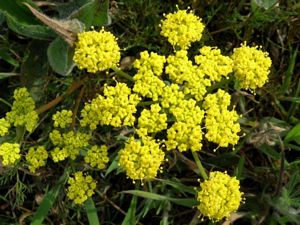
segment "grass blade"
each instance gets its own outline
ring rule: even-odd
[[[135,224],[136,224],[136,220],[135,216],[137,203],[137,197],[135,196],[134,195],[131,201],[130,206],[122,223],[122,225]]]
[[[84,206],[87,214],[88,220],[90,225],[100,225],[99,219],[98,217],[97,210],[95,206],[94,202],[92,198],[90,198],[85,202]]]
[[[131,194],[137,196],[149,199],[163,201],[163,200],[172,202],[178,205],[180,205],[188,207],[192,207],[197,205],[198,203],[195,199],[185,198],[172,198],[170,197],[157,194],[143,191],[137,190],[129,190],[127,191],[123,191],[123,193]]]

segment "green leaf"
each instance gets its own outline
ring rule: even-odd
[[[182,199],[178,198],[172,198],[170,197],[157,194],[143,191],[137,190],[130,190],[126,191],[123,191],[123,193],[126,193],[141,197],[154,200],[163,201],[169,201],[174,203],[175,204],[184,206],[189,207],[193,207],[197,205],[198,203],[195,199],[183,198]]]
[[[85,210],[87,214],[88,220],[90,225],[100,225],[99,219],[98,217],[97,210],[95,206],[94,202],[92,198],[89,198],[84,204]]]
[[[160,181],[165,184],[169,185],[173,187],[181,192],[184,192],[189,193],[193,195],[197,194],[196,193],[196,191],[194,187],[183,185],[185,184],[181,184],[178,180],[178,182],[167,180],[160,179],[155,179],[159,181]]]
[[[13,66],[18,67],[19,67],[19,62],[16,60],[8,53],[10,51],[7,49],[0,49],[0,59],[6,60],[5,61]]]
[[[254,4],[258,6],[267,10],[268,9],[274,6],[277,2],[277,0],[252,0],[251,3],[252,4]]]
[[[137,203],[137,198],[138,197],[134,196],[133,197],[130,204],[129,208],[123,221],[122,224],[123,225],[136,224],[136,220],[135,216]]]
[[[74,18],[78,19],[85,24],[85,25],[88,29],[91,26],[104,26],[108,24],[110,19],[108,13],[109,5],[109,1],[107,0],[102,1],[96,0],[74,0],[67,3],[64,3],[60,5],[57,10],[58,10],[60,17],[64,19],[70,19]]]
[[[291,129],[288,133],[284,139],[284,142],[287,143],[291,141],[297,139],[295,138],[300,138],[300,123],[299,123]]]
[[[9,0],[1,0],[0,3],[0,11],[2,11],[5,15],[9,15],[12,17],[13,17],[21,23],[32,24],[40,24],[31,13],[31,12],[21,3],[26,2],[30,4],[33,4],[31,0],[13,0],[15,1]]]
[[[53,70],[57,73],[64,76],[69,75],[74,67],[73,56],[73,50],[65,41],[58,37],[49,45],[47,53],[49,63]]]
[[[275,151],[272,146],[266,145],[261,145],[259,148],[259,150],[268,156],[270,156],[272,158],[276,160],[280,160],[281,159],[281,155],[280,153]]]
[[[4,13],[0,12],[0,25],[3,25],[1,24],[5,21],[5,17]]]
[[[8,27],[15,32],[24,36],[36,39],[46,40],[56,36],[51,29],[41,24],[35,17],[27,8],[26,6],[21,3],[27,2],[26,3],[32,4],[32,0],[18,0],[14,1],[8,0],[0,0],[0,10],[6,17]]]
[[[239,181],[241,179],[244,167],[245,159],[245,157],[243,156],[241,156],[240,161],[239,159],[238,165],[235,172],[236,177]]]

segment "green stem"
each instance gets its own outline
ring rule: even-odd
[[[133,77],[126,73],[116,67],[112,67],[111,69],[115,71],[116,74],[130,81],[134,81],[133,78]]]
[[[0,102],[2,102],[11,108],[13,106],[11,104],[2,98],[0,98]]]
[[[207,180],[208,178],[208,177],[203,166],[202,165],[202,164],[199,158],[197,153],[195,151],[191,151],[197,166],[200,172],[200,173],[204,180]]]

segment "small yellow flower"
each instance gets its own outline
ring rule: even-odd
[[[179,85],[175,84],[172,84],[168,86],[164,86],[161,98],[159,100],[163,108],[169,108],[173,106],[177,106],[184,98],[185,96],[183,92],[180,89]]]
[[[11,166],[15,164],[21,157],[20,152],[20,145],[16,143],[4,143],[0,145],[0,160],[1,160],[3,165],[6,166],[10,165]]]
[[[1,118],[0,121],[0,136],[3,136],[8,134],[9,132],[10,124],[5,118]]]
[[[195,56],[195,60],[196,62],[199,66],[199,68],[204,74],[209,76],[211,81],[220,81],[222,77],[222,76],[227,77],[228,74],[232,72],[233,68],[233,62],[231,58],[226,56],[222,56],[220,49],[207,46],[203,46],[200,50],[201,55]]]
[[[161,27],[161,35],[167,38],[170,43],[174,46],[178,46],[182,49],[186,49],[189,48],[192,42],[198,41],[201,39],[203,30],[204,30],[204,26],[199,17],[194,15],[191,11],[187,12],[187,10],[178,10],[177,12],[166,15],[164,20],[162,20]]]
[[[56,163],[60,161],[62,161],[66,159],[69,155],[68,150],[67,148],[62,148],[62,149],[58,147],[55,147],[57,148],[53,148],[55,149],[51,151],[51,156],[53,161]]]
[[[227,173],[217,172],[210,172],[209,179],[205,181],[200,184],[201,189],[198,194],[197,199],[199,202],[198,208],[202,215],[206,216],[210,219],[216,221],[222,220],[224,218],[228,218],[232,212],[235,212],[239,207],[243,199],[243,192],[240,191],[240,185],[238,180],[234,177],[230,177]]]
[[[250,89],[254,90],[263,86],[267,82],[270,71],[271,64],[271,60],[267,52],[263,52],[258,46],[252,47],[246,46],[246,42],[239,47],[240,48],[235,48],[232,57],[234,64],[234,74],[240,83],[240,87],[247,90]]]
[[[84,159],[86,163],[88,163],[93,167],[100,169],[101,169],[105,168],[106,164],[109,160],[107,148],[105,145],[101,145],[103,146],[92,146],[92,148],[88,150],[87,154]]]
[[[166,143],[167,150],[173,150],[177,149],[181,152],[186,151],[190,149],[193,151],[197,151],[201,150],[202,146],[201,142],[202,138],[202,133],[201,128],[198,124],[179,122],[175,122],[172,126],[172,127],[168,129],[167,133],[167,137],[168,139]]]
[[[157,53],[151,52],[150,54],[146,51],[144,51],[140,53],[140,59],[136,60],[134,63],[134,67],[140,71],[140,72],[151,71],[154,75],[159,76],[161,75],[163,70],[164,64],[166,61],[165,57],[163,56],[158,55]]]
[[[119,166],[125,170],[128,177],[134,180],[138,180],[149,179],[155,178],[159,170],[160,166],[164,159],[164,152],[159,148],[159,144],[149,137],[143,137],[141,141],[138,141],[131,137],[125,144],[125,146],[119,153]]]
[[[67,195],[69,199],[73,200],[75,204],[81,204],[83,203],[89,198],[93,195],[96,188],[96,182],[90,175],[84,176],[82,172],[75,172],[74,177],[70,177],[68,180],[69,187],[67,189]]]
[[[72,116],[73,114],[71,110],[63,110],[61,111],[57,111],[52,117],[52,118],[54,122],[54,127],[57,127],[64,128],[72,123]]]
[[[239,116],[235,110],[230,111],[227,109],[230,104],[230,95],[226,92],[220,89],[216,93],[207,95],[203,104],[203,105],[206,110],[205,123],[205,127],[207,131],[205,135],[208,141],[213,142],[217,144],[221,147],[228,147],[229,144],[236,145],[240,137],[238,134],[240,131],[240,125],[238,122]]]
[[[146,135],[149,133],[154,133],[158,132],[167,128],[167,115],[164,113],[160,113],[161,109],[162,108],[158,105],[160,104],[152,104],[150,110],[144,109],[141,113],[141,115],[138,120],[138,131],[146,130],[144,131],[146,132],[140,132],[143,134],[140,136]]]
[[[44,146],[38,146],[37,148],[31,147],[28,152],[26,156],[26,159],[29,165],[29,170],[34,173],[36,170],[38,168],[46,165],[46,161],[48,157],[48,155],[47,151]]]
[[[14,91],[14,99],[15,99],[13,103],[12,110],[6,114],[6,119],[7,121],[15,126],[25,126],[25,127],[28,132],[32,132],[36,125],[37,125],[38,119],[38,115],[35,110],[35,103],[33,99],[30,95],[26,88],[19,88]]]
[[[93,73],[106,70],[117,65],[120,59],[120,50],[117,41],[116,37],[111,33],[102,29],[98,32],[94,30],[81,33],[78,34],[78,40],[75,44],[75,51],[73,59],[74,61],[80,69],[87,69],[88,72]]]
[[[94,99],[92,101],[90,104],[86,104],[84,108],[81,113],[82,118],[81,123],[82,126],[90,125],[90,129],[96,129],[98,124],[103,125],[110,125],[116,127],[120,127],[126,125],[133,126],[135,121],[135,117],[133,114],[137,111],[135,106],[139,103],[140,99],[137,94],[132,94],[130,88],[124,83],[117,83],[116,87],[105,85],[104,90],[104,96],[100,95]]]

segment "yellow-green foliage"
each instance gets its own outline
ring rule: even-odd
[[[46,161],[48,157],[48,155],[47,151],[44,146],[38,146],[36,147],[31,147],[26,155],[26,159],[29,165],[28,167],[30,171],[34,173],[38,168],[46,165]]]
[[[119,152],[119,164],[125,171],[128,177],[134,180],[139,180],[155,178],[162,163],[164,159],[164,152],[160,149],[159,145],[155,140],[148,137],[144,137],[140,140],[136,140],[132,137],[125,143],[125,147]]]
[[[91,73],[95,73],[99,71],[103,71],[117,65],[120,59],[120,50],[118,45],[117,40],[113,34],[102,29],[98,32],[94,30],[81,33],[77,35],[78,40],[76,43],[75,51],[73,59],[74,61],[80,69],[87,69],[87,71]]]
[[[266,83],[268,79],[268,75],[270,71],[271,64],[271,60],[267,52],[263,52],[258,46],[250,47],[243,43],[240,48],[235,48],[232,57],[234,64],[234,74],[237,79],[240,83],[240,87],[244,89],[250,89],[254,90],[261,87]]]
[[[107,162],[109,161],[108,152],[107,146],[104,145],[100,146],[95,146],[97,145],[93,146],[88,150],[87,154],[84,159],[87,164],[88,162],[91,166],[92,167],[100,169],[104,169],[106,165]]]
[[[4,143],[0,145],[0,157],[1,161],[4,166],[11,166],[15,164],[21,157],[20,152],[20,145],[16,143]]]
[[[27,131],[32,132],[34,128],[35,128],[38,121],[38,115],[35,110],[35,103],[26,88],[19,88],[14,91],[14,100],[13,105],[11,111],[6,114],[6,120],[10,123],[17,127],[18,126],[25,126]]]
[[[198,208],[202,215],[206,216],[210,219],[218,221],[224,218],[228,218],[230,215],[230,213],[235,211],[238,209],[241,202],[243,193],[239,190],[240,186],[239,181],[234,177],[230,177],[227,173],[217,172],[211,172],[209,175],[209,179],[201,182],[200,186],[201,190],[198,193],[197,199],[199,202]]]
[[[69,187],[67,189],[67,197],[74,201],[75,204],[81,204],[94,194],[94,190],[96,189],[96,181],[89,175],[85,176],[82,171],[74,173],[74,177],[70,177],[68,180]]]

